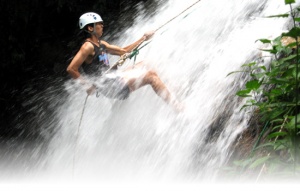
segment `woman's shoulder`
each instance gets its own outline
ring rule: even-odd
[[[91,42],[87,41],[86,41],[82,44],[81,49],[83,51],[91,52],[94,51],[94,46]]]

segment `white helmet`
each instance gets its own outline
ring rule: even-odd
[[[89,13],[86,13],[82,15],[81,16],[79,19],[79,25],[80,29],[82,29],[88,24],[99,22],[103,22],[103,21],[100,15],[96,13],[92,12],[87,12]]]

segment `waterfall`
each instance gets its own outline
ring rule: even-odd
[[[59,105],[52,116],[56,121],[51,123],[54,133],[43,156],[38,162],[40,168],[36,174],[32,173],[32,176],[59,179],[75,177],[76,180],[88,179],[107,182],[146,181],[214,181],[220,176],[219,171],[225,165],[232,153],[231,145],[240,133],[247,128],[247,123],[252,111],[239,110],[245,102],[235,96],[235,92],[244,85],[245,77],[240,75],[233,75],[227,76],[230,72],[240,70],[240,66],[260,55],[259,49],[261,45],[256,40],[262,38],[275,38],[285,30],[286,19],[270,18],[264,16],[284,13],[288,11],[289,7],[284,5],[284,1],[272,0],[231,0],[227,1],[213,0],[202,0],[190,9],[157,31],[151,42],[140,51],[136,62],[144,60],[156,71],[172,93],[182,102],[185,108],[183,112],[176,112],[153,92],[150,86],[144,87],[132,93],[126,101],[111,100],[104,97],[89,96],[84,106],[86,95],[71,79],[64,84],[66,94],[64,102]],[[144,32],[157,28],[192,4],[195,0],[176,1],[176,0],[161,1],[156,0],[160,5],[154,14],[148,15],[146,11],[137,16],[132,26],[121,32],[118,39],[110,43],[122,46],[126,46],[141,37]],[[135,62],[130,59],[121,69],[131,65]],[[143,10],[143,4],[136,8]],[[111,57],[112,63],[118,59]],[[83,119],[79,128],[81,114]]]

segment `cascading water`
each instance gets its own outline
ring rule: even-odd
[[[236,90],[243,85],[244,80],[236,74],[226,77],[228,73],[239,70],[240,66],[259,54],[257,39],[275,37],[281,34],[286,19],[270,19],[263,16],[283,13],[288,11],[289,7],[284,5],[284,1],[272,0],[231,0],[227,1],[211,0],[203,0],[158,31],[150,44],[141,50],[137,60],[146,60],[157,72],[173,94],[184,104],[185,108],[183,112],[177,113],[159,98],[150,87],[144,87],[132,93],[128,99],[124,101],[111,100],[103,97],[90,96],[84,106],[86,93],[79,88],[71,80],[65,83],[65,90],[68,94],[65,102],[58,107],[55,112],[55,121],[52,125],[55,133],[49,144],[44,157],[37,162],[43,168],[43,172],[36,173],[41,177],[87,179],[106,181],[129,181],[133,180],[150,181],[170,181],[179,180],[200,181],[204,180],[212,181],[218,178],[219,169],[225,164],[232,152],[230,147],[237,137],[247,126],[248,114],[239,110],[243,104],[235,95]],[[143,14],[139,15],[132,26],[122,34],[118,40],[110,43],[122,46],[133,42],[148,30],[155,29],[193,3],[195,0],[178,1],[170,0],[160,6],[155,15],[150,18]],[[134,63],[128,61],[122,68]],[[79,131],[78,129],[82,112],[83,114]]]

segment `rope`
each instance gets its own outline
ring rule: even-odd
[[[87,95],[85,99],[83,108],[82,110],[80,119],[79,124],[77,130],[76,137],[76,141],[74,154],[73,159],[73,178],[75,174],[75,168],[76,156],[78,144],[78,141],[80,130],[81,125],[85,109],[87,101],[89,95]]]
[[[172,18],[168,21],[166,22],[155,30],[155,32],[159,30],[163,27],[169,23],[182,14],[186,11],[191,8],[195,5],[201,1],[202,0],[199,0],[195,2],[181,12]]]
[[[130,58],[130,60],[133,56],[138,54],[138,51],[146,45],[143,46],[139,49],[137,48],[146,40],[144,39],[135,47],[134,47],[132,51],[130,52],[132,53],[126,53],[119,57],[121,58],[107,70],[103,73],[106,74],[109,72],[109,71],[117,66],[119,66],[123,65],[123,63],[127,60],[125,59]],[[147,42],[146,46],[148,44]]]
[[[134,47],[132,52],[131,53],[122,55],[119,60],[106,71],[105,74],[107,73],[113,68],[117,66],[121,66],[125,62],[127,58],[131,58],[130,59],[134,56],[135,56],[134,61],[136,60],[136,56],[138,55],[140,49],[141,49],[149,43],[145,44],[145,45],[138,49],[138,48],[145,40],[145,39],[139,43],[136,47]],[[175,16],[153,31],[155,31],[155,32],[159,30],[166,25],[185,12],[201,1],[202,0],[198,0],[192,4]]]
[[[134,64],[132,65],[135,65],[136,58],[139,53],[140,50],[150,43],[150,42],[147,43],[142,46],[143,47],[138,48],[138,47],[133,50],[128,56],[128,57],[130,60],[133,56],[134,58]]]

